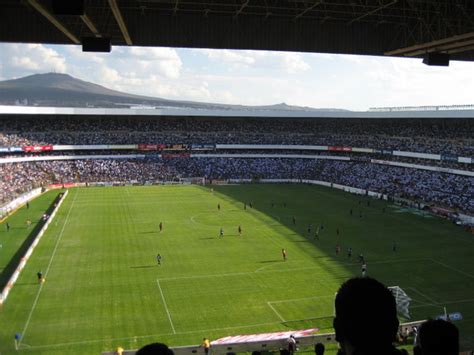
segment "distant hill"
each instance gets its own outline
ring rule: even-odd
[[[166,107],[208,109],[237,109],[305,111],[346,111],[337,109],[318,109],[307,107],[291,106],[284,103],[266,106],[254,106],[232,105],[172,100],[129,94],[109,89],[103,86],[75,78],[67,74],[47,73],[32,75],[17,79],[0,81],[0,104],[7,105],[18,105],[58,107],[81,107],[118,108],[142,106],[147,107]]]

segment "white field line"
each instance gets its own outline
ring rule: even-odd
[[[281,303],[293,302],[303,300],[307,300],[323,298],[335,298],[335,295],[326,295],[324,296],[317,296],[301,298],[289,299],[285,300],[269,301],[268,303],[274,304]]]
[[[444,302],[432,303],[421,304],[423,305],[410,306],[410,308],[418,308],[431,307],[433,306],[442,308],[442,306],[454,304],[465,303],[474,303],[474,298],[470,299],[466,299],[453,301]]]
[[[435,300],[429,296],[421,292],[415,288],[413,287],[407,287],[407,289],[410,289],[417,293],[417,294],[421,296],[430,302],[430,304],[434,304],[434,305],[438,304],[438,301]]]
[[[173,334],[176,334],[176,330],[175,330],[174,326],[166,301],[161,287],[160,284],[159,280],[157,280],[157,284],[161,295],[166,312],[173,332]]]
[[[467,273],[461,270],[454,267],[441,262],[433,259],[428,259],[431,261],[445,267],[457,272],[464,275],[469,277],[470,278],[474,279],[474,275]]]
[[[318,265],[316,266],[311,266],[298,268],[284,269],[280,270],[258,271],[262,269],[262,267],[254,271],[242,272],[229,273],[215,274],[193,275],[189,276],[181,276],[164,278],[158,279],[161,281],[169,281],[178,280],[195,279],[206,278],[219,277],[238,276],[249,275],[263,273],[282,273],[289,272],[310,270],[319,269],[328,269],[327,265],[322,266]],[[403,262],[413,262],[426,261],[430,259],[397,259],[395,260],[379,261],[371,262],[371,265],[380,264],[389,264]],[[340,265],[343,266],[359,266],[354,263],[341,263],[334,267],[334,268]]]
[[[67,215],[66,216],[63,226],[57,239],[46,270],[44,275],[44,279],[47,276],[58,247],[59,243],[61,240],[70,215],[72,209],[77,196],[77,189]],[[25,335],[27,330],[33,313],[35,309],[44,284],[41,283],[35,299],[22,332],[22,337],[19,341],[19,346],[25,337]]]
[[[279,318],[282,322],[286,322],[285,320],[279,313],[272,305],[271,302],[267,302],[267,304]]]
[[[87,344],[104,342],[123,341],[155,337],[170,336],[174,333],[162,333],[160,334],[154,334],[138,336],[120,338],[104,339],[100,339],[88,340],[76,342],[59,343],[48,345],[44,345],[32,346],[29,348],[33,349],[50,348],[56,347]],[[199,333],[199,334],[217,331],[258,327],[270,325],[281,324],[279,320],[278,322],[270,322],[254,324],[250,325],[215,328],[199,330],[195,330],[182,332],[177,332],[174,334],[179,335],[192,334]]]

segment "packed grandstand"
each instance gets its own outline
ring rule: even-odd
[[[263,179],[285,179],[316,180],[358,188],[417,203],[422,207],[443,209],[448,213],[474,213],[474,174],[472,167],[474,152],[474,121],[469,118],[326,118],[179,117],[119,115],[47,115],[43,116],[3,114],[0,120],[0,205],[4,205],[29,190],[54,184],[87,183],[128,183],[145,184],[182,181],[183,178],[200,177],[210,180],[241,179],[255,181]]]

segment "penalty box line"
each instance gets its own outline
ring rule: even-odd
[[[333,298],[336,296],[332,295],[327,295],[323,296],[318,296],[299,298],[289,299],[285,300],[267,301],[267,304],[278,317],[282,322],[288,322],[303,321],[311,319],[321,319],[330,317],[334,317],[332,316],[324,316],[312,318],[304,319],[295,319],[287,320],[277,311],[273,305],[274,304],[289,303],[298,301],[303,300],[314,300],[324,298]]]
[[[169,321],[174,335],[175,333],[176,335],[176,331],[172,320],[171,315],[168,308],[167,303],[164,296],[159,280],[156,280],[161,296]]]

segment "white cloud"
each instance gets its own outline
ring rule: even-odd
[[[293,74],[303,72],[310,69],[310,65],[304,60],[301,54],[292,52],[278,52],[243,50],[227,50],[205,49],[203,50],[196,50],[196,51],[204,54],[212,61],[218,63],[229,64],[232,70],[247,68],[267,69],[270,68],[282,69],[287,73]]]
[[[227,50],[203,49],[202,53],[206,54],[209,59],[216,62],[221,62],[246,66],[254,64],[257,60],[251,51],[245,51]]]
[[[281,65],[284,70],[288,73],[292,74],[304,72],[310,69],[312,67],[302,58],[301,54],[295,53],[282,53],[281,55],[282,63]]]
[[[40,72],[56,72],[63,73],[67,71],[66,59],[56,51],[41,44],[29,44],[25,45],[21,44],[2,44],[2,70],[11,69],[15,76],[20,76]]]

